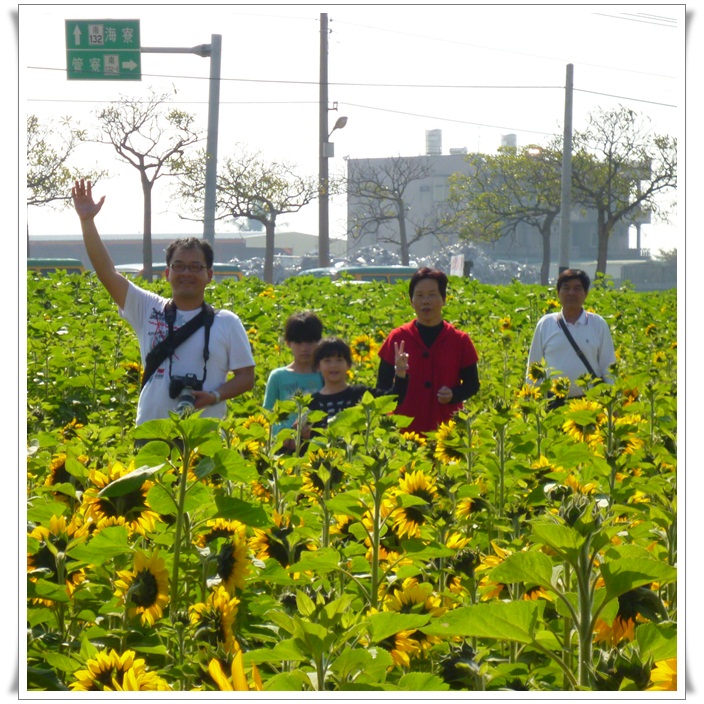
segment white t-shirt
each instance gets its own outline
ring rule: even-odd
[[[528,371],[532,363],[545,360],[548,373],[552,376],[567,376],[571,383],[569,397],[581,395],[581,391],[575,382],[581,376],[589,372],[575,351],[558,322],[561,313],[551,313],[542,317],[536,325],[528,358]],[[614,383],[608,371],[609,366],[615,362],[615,352],[609,327],[605,320],[597,314],[582,310],[580,316],[574,324],[565,321],[572,336],[597,375],[609,383]]]
[[[171,399],[169,395],[170,376],[184,376],[188,373],[196,375],[199,380],[203,380],[205,364],[205,379],[202,389],[208,391],[216,389],[225,382],[229,371],[255,365],[251,348],[243,325],[238,316],[230,311],[218,309],[210,331],[209,348],[209,357],[206,364],[203,357],[205,341],[205,330],[202,326],[175,350],[170,364],[168,356],[153,374],[140,393],[137,411],[137,425],[153,419],[168,418],[168,410],[176,410],[178,398]],[[147,355],[152,348],[168,335],[168,325],[165,319],[165,307],[168,299],[140,288],[130,281],[124,308],[119,310],[121,317],[128,321],[137,334],[143,367]],[[201,417],[224,417],[227,411],[226,401],[202,408]],[[178,329],[199,313],[201,308],[189,311],[177,310],[174,330]]]

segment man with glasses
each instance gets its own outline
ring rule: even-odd
[[[144,382],[137,408],[137,425],[153,419],[169,417],[169,411],[177,411],[179,396],[172,397],[175,388],[186,379],[194,397],[194,408],[201,411],[204,417],[225,417],[227,409],[225,402],[252,389],[254,385],[254,361],[249,341],[239,317],[230,311],[220,309],[213,313],[205,301],[205,288],[212,278],[213,251],[206,239],[186,238],[176,240],[167,247],[165,276],[171,285],[172,299],[168,299],[139,287],[117,271],[107,250],[98,233],[94,220],[106,200],[103,195],[97,203],[93,201],[91,181],[75,181],[72,191],[73,204],[80,220],[86,251],[98,278],[118,306],[120,315],[128,321],[138,336],[143,366],[147,367],[148,353],[172,332],[176,331],[202,312],[204,316],[211,315],[210,323],[201,326],[167,355]]]

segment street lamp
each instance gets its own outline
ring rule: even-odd
[[[326,267],[330,265],[329,244],[329,172],[328,159],[334,156],[334,144],[328,141],[334,131],[345,127],[348,119],[345,115],[337,119],[333,128],[321,142],[320,147],[319,172],[319,267]],[[321,136],[327,132],[327,125],[321,131]]]

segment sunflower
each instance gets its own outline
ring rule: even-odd
[[[66,469],[66,463],[67,457],[65,453],[59,453],[52,458],[49,468],[49,473],[46,477],[44,484],[48,487],[66,483],[83,490],[83,486],[77,478],[69,473]],[[85,466],[90,459],[84,455],[79,455],[76,459]],[[58,492],[54,492],[53,496],[60,500],[64,500],[66,496]]]
[[[677,691],[677,658],[669,658],[671,659],[661,660],[656,662],[650,674],[651,685],[645,691]]]
[[[121,597],[128,609],[128,615],[132,617],[139,615],[143,626],[153,626],[163,615],[163,610],[169,601],[169,579],[164,560],[158,556],[158,549],[150,558],[138,550],[135,554],[133,570],[118,571],[118,578],[115,582],[115,596]]]
[[[663,364],[667,359],[667,355],[662,351],[656,351],[653,355],[653,364],[658,365]]]
[[[136,362],[126,362],[122,365],[125,372],[125,378],[128,383],[136,385],[140,383],[141,379],[141,365]]]
[[[501,318],[500,317],[498,324],[499,330],[503,332],[512,330],[512,322],[510,316],[506,316]]]
[[[624,453],[629,454],[633,454],[644,446],[644,441],[639,432],[639,431],[645,420],[640,414],[630,413],[619,417],[615,419],[614,427],[615,433],[619,441],[619,445]]]
[[[206,521],[206,532],[198,534],[193,542],[198,548],[205,548],[212,542],[222,538],[230,539],[241,534],[243,530],[246,530],[246,526],[238,521],[219,518]]]
[[[145,536],[155,530],[156,523],[161,520],[159,515],[150,508],[146,497],[149,490],[154,484],[148,478],[137,488],[120,496],[112,497],[100,497],[98,493],[112,482],[125,476],[134,470],[133,462],[127,467],[115,461],[107,470],[107,474],[97,469],[90,470],[89,477],[93,486],[84,491],[83,502],[86,524],[93,523],[96,530],[115,525],[125,525],[131,533],[135,532]]]
[[[74,691],[171,691],[171,687],[154,672],[148,672],[144,660],[135,658],[136,653],[130,650],[126,651],[121,655],[112,649],[106,652],[99,652],[95,657],[87,660],[86,669],[74,671],[75,681],[69,684],[69,688]]]
[[[656,325],[653,323],[647,325],[644,331],[645,336],[650,336],[656,329]]]
[[[559,399],[563,399],[567,397],[571,385],[570,378],[563,376],[552,379],[551,384],[550,391],[553,396]]]
[[[400,480],[398,488],[393,494],[397,496],[404,494],[422,499],[425,503],[396,508],[392,513],[390,517],[399,538],[406,536],[410,538],[420,536],[422,526],[427,523],[433,502],[437,495],[437,488],[435,480],[420,470],[405,474]]]
[[[248,558],[249,546],[245,533],[247,527],[240,523],[237,532],[221,548],[217,556],[218,576],[222,579],[224,587],[229,594],[234,596],[236,589],[243,589],[245,585],[250,566]]]
[[[74,419],[62,427],[59,433],[63,440],[68,440],[78,436],[76,431],[84,427],[82,423],[79,423],[74,417]]]
[[[531,381],[535,383],[539,383],[543,381],[547,376],[545,366],[537,362],[534,362],[530,364],[528,371],[528,377]]]
[[[57,565],[56,552],[64,554],[63,570],[65,577],[65,584],[68,595],[72,596],[76,589],[85,579],[85,573],[83,569],[71,568],[75,560],[65,555],[65,550],[69,542],[81,537],[86,537],[88,533],[85,528],[80,527],[75,515],[67,525],[65,516],[52,515],[49,522],[49,527],[40,525],[33,528],[27,536],[38,541],[37,550],[27,555],[27,569],[30,574],[36,570],[49,570],[54,581],[58,579],[59,569]],[[54,601],[46,599],[33,599],[33,602],[52,606]],[[30,581],[36,581],[36,577],[30,576]]]
[[[306,493],[322,496],[326,487],[330,489],[342,479],[343,474],[337,463],[340,454],[322,449],[311,451],[306,455],[306,460],[302,467],[304,471],[302,490]]]
[[[388,651],[397,666],[402,667],[410,668],[411,662],[411,658],[422,656],[422,651],[418,641],[411,637],[414,631],[404,630],[390,636],[379,642],[378,645]]]
[[[454,419],[441,424],[436,432],[435,437],[436,444],[434,452],[434,457],[445,464],[450,464],[456,462],[465,460],[465,452],[461,445],[461,441]]]
[[[196,628],[195,640],[204,640],[215,646],[222,643],[225,653],[235,653],[236,644],[233,627],[236,616],[239,599],[231,596],[224,587],[218,586],[215,591],[210,593],[206,602],[198,603],[189,607],[191,624]]]
[[[553,299],[549,299],[546,301],[546,305],[545,312],[548,313],[557,310],[561,309],[561,304],[559,300]]]
[[[398,587],[393,586],[383,598],[383,610],[392,612],[410,614],[427,614],[438,618],[447,611],[447,607],[443,606],[440,596],[434,592],[431,583],[419,583],[413,577],[403,581],[402,585]],[[404,637],[414,641],[419,648],[422,654],[435,644],[441,642],[441,638],[424,634],[419,631],[414,630],[405,632]]]
[[[305,547],[303,544],[290,544],[288,536],[293,532],[293,528],[290,524],[290,519],[274,511],[274,520],[275,526],[266,530],[254,528],[254,537],[250,539],[249,546],[253,551],[257,559],[262,560],[272,558],[278,561],[283,567],[287,567],[296,561]]]
[[[352,338],[350,345],[352,361],[356,364],[363,364],[374,361],[377,353],[379,349],[379,345],[369,335],[361,334]]]
[[[606,417],[600,405],[594,401],[582,398],[578,398],[570,401],[567,408],[567,419],[563,424],[562,428],[568,435],[578,441],[587,443],[591,446],[595,444],[600,445],[602,441],[601,427],[605,421]]]
[[[470,497],[466,497],[457,501],[455,509],[455,517],[459,520],[467,520],[470,516],[471,510],[473,502]]]
[[[261,426],[265,432],[266,435],[268,435],[270,424],[266,417],[262,413],[258,413],[249,417],[242,423],[242,427],[247,429],[251,429],[255,425]]]
[[[495,555],[487,555],[481,558],[480,564],[474,568],[475,574],[482,571],[490,570],[499,565],[511,552],[499,547],[493,540],[491,544],[494,551]],[[481,594],[480,601],[486,601],[499,596],[504,589],[505,584],[494,582],[484,575],[479,583],[479,587]]]
[[[252,664],[251,674],[252,676],[252,687],[248,682],[244,667],[242,652],[237,646],[232,662],[230,670],[232,676],[228,678],[219,659],[212,659],[209,664],[208,669],[210,675],[220,691],[263,691],[263,686],[262,681],[257,668],[255,664]]]
[[[414,449],[425,446],[427,443],[427,438],[415,432],[411,431],[406,431],[401,433],[401,436],[403,443],[410,446],[410,448]]]
[[[541,396],[540,389],[536,387],[526,384],[524,384],[516,393],[516,397],[518,402],[538,401]]]

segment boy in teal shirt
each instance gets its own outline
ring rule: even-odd
[[[323,327],[322,322],[315,313],[307,311],[291,315],[286,322],[284,333],[285,341],[293,356],[293,360],[289,365],[272,370],[267,381],[263,405],[266,410],[273,410],[275,402],[291,399],[297,392],[304,394],[313,394],[323,387],[323,376],[315,369],[314,362],[315,349],[322,337]],[[284,427],[292,427],[296,416],[292,415],[275,428],[275,432]]]

